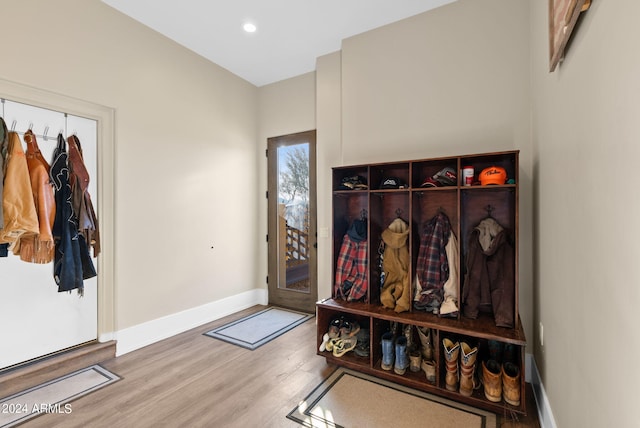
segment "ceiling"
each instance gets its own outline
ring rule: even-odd
[[[102,0],[103,2],[257,86],[261,86],[315,70],[316,57],[340,50],[342,39],[433,9],[456,0],[236,0]],[[255,23],[258,31],[246,34],[242,25],[247,22]]]

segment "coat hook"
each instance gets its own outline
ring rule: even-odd
[[[32,131],[33,127],[33,122],[29,122],[29,125],[28,130],[31,131]]]
[[[48,134],[49,126],[45,126],[44,132],[43,133],[43,137],[45,141],[48,141],[49,138],[47,134]]]
[[[17,122],[15,119],[12,121],[11,130],[13,132],[15,132],[15,129]]]
[[[488,217],[492,217],[492,212],[494,211],[494,207],[490,204],[486,206],[485,209],[488,213]]]
[[[397,208],[395,212],[397,217],[397,218],[401,218],[401,216],[403,212],[403,210],[399,208]]]

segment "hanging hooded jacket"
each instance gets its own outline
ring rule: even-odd
[[[367,249],[367,223],[365,219],[353,221],[343,238],[337,262],[334,287],[334,294],[337,298],[341,298],[350,301],[355,301],[363,298],[367,295],[368,289],[367,262],[368,258]]]
[[[414,308],[438,314],[443,301],[444,293],[443,287],[449,276],[449,268],[446,249],[451,231],[451,226],[448,217],[442,212],[438,212],[426,225],[424,232],[421,237],[416,269],[416,294],[414,298]]]
[[[410,284],[408,268],[410,260],[408,246],[409,227],[402,219],[396,218],[382,233],[382,239],[384,243],[383,263],[384,282],[380,297],[381,304],[389,309],[393,309],[398,313],[410,310],[411,294]]]
[[[49,175],[50,167],[48,163],[43,157],[37,144],[36,138],[32,131],[28,130],[24,135],[24,140],[27,146],[26,157],[30,177],[32,194],[39,224],[39,233],[24,235],[20,238],[20,257],[23,261],[43,264],[53,261],[54,248],[52,230],[55,213],[55,202],[53,189]]]
[[[71,187],[69,181],[69,170],[67,164],[67,154],[65,142],[63,136],[59,133],[57,146],[54,152],[53,160],[50,171],[50,175],[55,191],[56,212],[53,229],[55,247],[54,260],[54,276],[59,292],[77,289],[79,294],[83,295],[83,277],[77,226],[71,200],[72,196]]]
[[[494,320],[496,326],[513,328],[514,324],[515,301],[514,303],[515,283],[514,263],[515,259],[514,250],[507,232],[493,218],[489,217],[480,222],[473,230],[470,237],[466,264],[467,268],[464,284],[462,300],[463,313],[466,317],[474,319],[478,317],[479,312],[493,313]]]
[[[26,234],[35,235],[39,233],[38,219],[33,198],[27,161],[18,134],[14,132],[9,132],[8,137],[6,167],[5,171],[2,204],[4,220],[4,226],[0,233],[0,243],[10,243],[9,249],[17,256],[20,252],[20,237]]]

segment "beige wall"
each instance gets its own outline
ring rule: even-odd
[[[110,8],[97,0],[1,0],[3,40],[0,78],[115,108],[115,190],[115,257],[116,326],[119,330],[176,313],[255,288],[256,278],[256,182],[257,88]]]
[[[634,0],[595,1],[585,14],[563,62],[554,73],[548,73],[547,2],[531,2],[532,81],[534,166],[535,247],[535,321],[544,324],[544,346],[538,347],[535,355],[558,427],[638,427],[637,409],[640,372],[635,369],[640,353],[640,334],[637,329],[640,304],[640,273],[636,266],[640,257],[640,210],[638,162],[640,154],[640,57],[638,53],[640,3]]]
[[[256,287],[267,289],[266,279],[268,272],[268,245],[264,237],[268,234],[267,212],[268,204],[265,195],[268,185],[267,160],[265,153],[268,138],[281,136],[316,129],[316,81],[316,72],[308,73],[258,88],[258,113],[259,127],[258,131],[259,139],[257,154],[258,172],[258,181],[257,192],[258,208],[256,212],[259,244],[256,248],[258,278],[256,282]]]
[[[316,66],[317,79],[316,83],[317,89],[317,181],[318,205],[317,214],[318,240],[318,299],[331,297],[331,291],[333,282],[332,271],[332,225],[332,179],[331,168],[342,164],[342,136],[341,75],[341,52],[335,52],[323,56],[317,59]]]
[[[331,166],[412,159],[516,149],[521,149],[520,252],[520,310],[527,337],[532,337],[532,271],[530,114],[529,101],[529,14],[527,1],[484,0],[460,0],[432,11],[344,40],[340,56],[318,62],[318,87],[318,111],[319,159],[324,159],[326,167],[318,167],[319,183],[324,183],[324,191],[319,186],[319,195],[330,198]],[[328,239],[319,248],[319,272],[328,275],[319,284],[319,298],[331,295],[331,247]],[[331,226],[331,204],[319,204],[319,229]],[[342,112],[339,119],[334,118],[336,110]],[[335,143],[338,134],[342,140]]]
[[[318,127],[318,231],[331,226],[330,187],[330,168],[338,165],[512,149],[521,149],[520,252],[520,306],[530,352],[534,352],[556,421],[560,427],[632,426],[640,374],[633,367],[640,350],[635,313],[640,305],[640,275],[634,265],[640,257],[638,222],[640,202],[636,196],[640,105],[640,58],[637,54],[639,3],[633,0],[592,3],[563,65],[554,73],[548,73],[547,1],[505,0],[461,0],[427,13],[345,40],[342,51],[318,58],[316,72],[258,89],[94,0],[0,0],[6,39],[3,45],[0,78],[115,108],[115,275],[117,328],[122,329],[263,286],[266,273],[266,216],[266,200],[266,161],[263,156],[267,137]],[[319,297],[330,296],[330,240],[319,240]],[[538,322],[544,324],[544,347],[539,342]]]

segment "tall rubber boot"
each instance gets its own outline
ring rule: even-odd
[[[409,366],[409,361],[407,351],[407,340],[405,336],[401,336],[397,338],[395,346],[395,357],[394,372],[400,375],[404,375],[407,367]]]
[[[502,396],[504,401],[514,406],[520,406],[520,392],[521,388],[520,381],[520,372],[519,367],[515,364],[507,361],[502,367],[502,387],[503,385]]]
[[[383,334],[381,339],[382,351],[382,361],[381,366],[383,370],[389,370],[393,367],[394,361],[394,334],[391,332],[387,332]]]
[[[485,397],[492,402],[500,402],[502,399],[502,374],[501,365],[495,360],[482,361],[484,391]]]
[[[477,347],[471,348],[471,346],[464,342],[460,342],[460,381],[459,392],[464,396],[470,396],[475,388],[478,387],[478,382],[476,379],[475,372],[478,349]]]
[[[457,342],[453,343],[450,339],[444,337],[443,342],[446,370],[445,383],[446,389],[450,391],[458,391],[458,385],[459,375],[458,372],[458,357],[460,349],[460,344]]]

